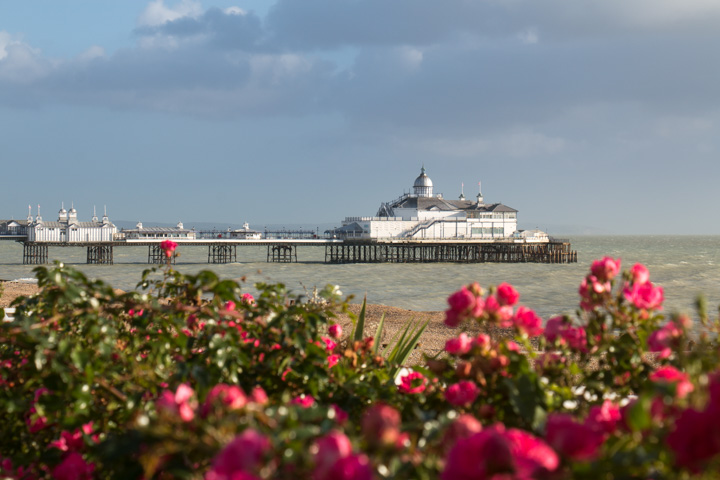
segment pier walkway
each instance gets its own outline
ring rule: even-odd
[[[325,246],[325,264],[372,263],[539,263],[560,264],[577,262],[577,252],[572,250],[570,241],[566,239],[552,239],[548,242],[523,242],[513,239],[348,239],[326,238],[299,239],[295,238],[235,239],[206,239],[161,238],[126,239],[111,242],[28,242],[24,236],[0,236],[0,240],[14,240],[23,244],[23,264],[44,264],[48,262],[49,247],[87,247],[87,264],[114,264],[114,249],[129,246],[148,246],[148,264],[165,264],[166,256],[160,246],[161,241],[172,240],[178,244],[178,249],[189,247],[207,247],[209,264],[223,264],[237,262],[237,248],[245,246],[267,246],[267,262],[298,262],[298,248]]]

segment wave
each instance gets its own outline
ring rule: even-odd
[[[21,283],[37,283],[38,281],[37,279],[29,277],[23,277],[21,278],[20,278],[12,280],[12,282]]]

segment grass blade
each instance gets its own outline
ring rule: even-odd
[[[366,308],[366,304],[367,298],[365,294],[361,309],[352,337],[354,341],[360,341],[363,339],[365,324]]]
[[[382,315],[376,331],[374,339],[375,339],[374,345],[373,348],[373,352],[376,356],[377,355],[378,349],[380,343],[381,337],[383,331],[384,325],[385,314],[383,312],[383,315]]]

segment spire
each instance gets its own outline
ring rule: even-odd
[[[477,202],[479,205],[483,204],[483,196],[481,190],[481,183],[479,180],[478,185],[478,190],[479,192],[477,196]]]
[[[465,182],[461,183],[461,193],[459,197],[459,200],[465,200],[464,191],[464,183]]]
[[[96,214],[96,207],[94,204],[93,209],[93,213],[92,222],[96,223],[98,222],[98,218]]]
[[[107,208],[105,204],[104,209],[104,215],[102,219],[102,223],[104,224],[108,224],[110,223],[109,219],[107,215]]]
[[[29,226],[33,221],[33,218],[31,212],[31,205],[28,205],[28,215],[27,220]]]
[[[42,223],[43,220],[42,219],[40,211],[40,206],[38,203],[37,210],[36,223]]]

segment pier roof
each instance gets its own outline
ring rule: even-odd
[[[422,197],[406,195],[395,201],[390,203],[390,207],[395,208],[403,208],[423,210],[439,210],[443,211],[466,210],[494,212],[517,212],[517,210],[505,205],[499,203],[491,204],[479,204],[476,202],[464,200],[450,200],[439,197]]]

